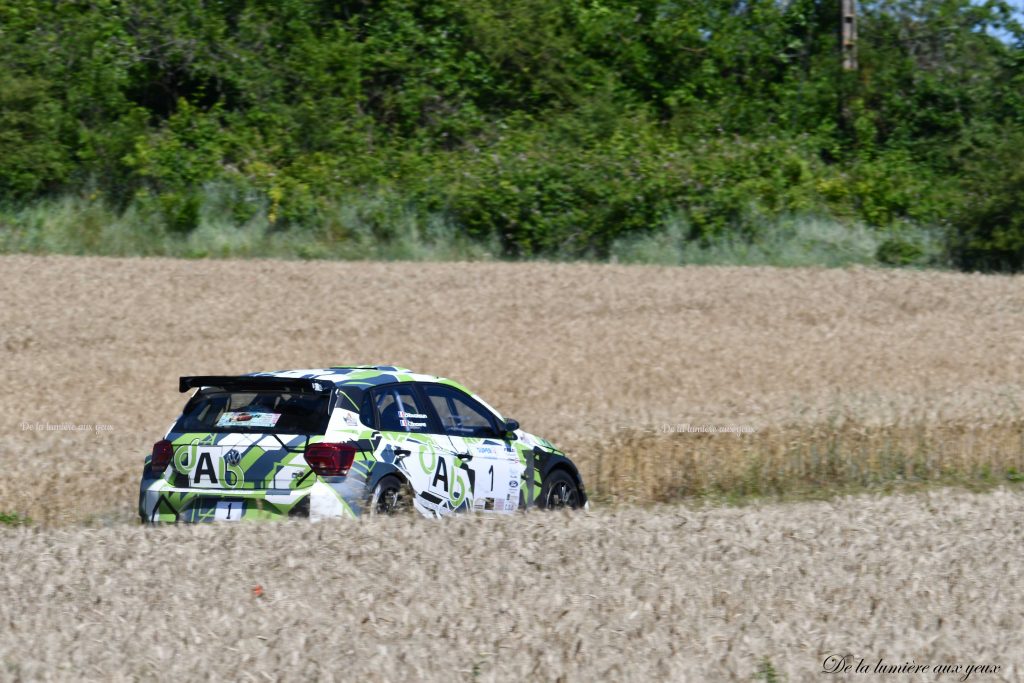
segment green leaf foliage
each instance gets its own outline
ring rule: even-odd
[[[1024,265],[1024,31],[1005,0],[865,0],[859,4],[859,70],[843,72],[838,45],[839,2],[819,0],[701,0],[695,3],[660,0],[274,0],[0,0],[0,205],[8,216],[33,216],[35,206],[68,207],[98,201],[117,228],[44,237],[4,219],[3,248],[44,250],[53,244],[83,252],[139,251],[220,253],[197,246],[212,224],[285,242],[290,234],[308,256],[357,253],[373,237],[382,253],[401,254],[393,245],[444,224],[443,234],[482,253],[514,258],[610,258],[627,244],[674,244],[672,254],[759,253],[790,231],[794,215],[846,227],[849,239],[830,236],[813,244],[871,244],[875,262],[893,265],[951,264],[962,268],[1017,271]],[[104,246],[104,234],[127,235],[129,225],[148,234]]]

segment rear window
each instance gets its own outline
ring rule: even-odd
[[[294,434],[321,434],[325,432],[329,417],[330,393],[289,393],[277,391],[228,391],[221,389],[209,388],[198,391],[187,404],[173,431],[178,432],[236,432]]]

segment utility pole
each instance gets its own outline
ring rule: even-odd
[[[841,46],[843,71],[856,71],[858,68],[857,53],[856,0],[841,0]]]

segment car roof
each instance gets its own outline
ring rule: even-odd
[[[462,388],[458,383],[441,377],[414,372],[406,368],[389,365],[340,365],[326,368],[312,369],[301,369],[252,373],[245,376],[260,377],[278,377],[311,379],[333,383],[337,386],[346,386],[367,387],[398,382],[438,382]]]
[[[338,387],[350,387],[359,391],[366,390],[374,386],[403,382],[429,382],[449,385],[468,394],[501,419],[501,413],[462,384],[446,378],[414,372],[406,368],[389,365],[340,365],[318,369],[302,369],[267,372],[251,373],[244,376],[255,377],[268,377],[301,378],[334,383]]]

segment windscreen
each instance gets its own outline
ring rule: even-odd
[[[290,393],[278,391],[229,391],[213,388],[199,390],[190,400],[174,428],[173,432],[250,432],[274,434],[321,434],[325,432],[329,416],[330,393]]]

